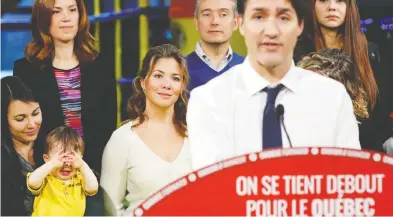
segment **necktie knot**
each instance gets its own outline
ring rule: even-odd
[[[272,104],[274,105],[279,92],[280,92],[280,91],[283,87],[283,85],[281,84],[277,85],[276,87],[272,88],[268,87],[264,88],[264,91],[267,92],[267,102],[268,104]]]

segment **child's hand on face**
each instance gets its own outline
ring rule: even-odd
[[[65,161],[65,158],[67,154],[65,153],[60,153],[63,151],[58,151],[58,152],[54,154],[50,161],[51,165],[52,163],[53,168],[57,168],[62,167]]]
[[[66,153],[63,158],[64,165],[67,166],[71,166],[72,164],[72,154],[68,153]]]
[[[83,166],[85,162],[83,160],[81,155],[73,150],[72,151],[72,155],[70,155],[70,160],[71,164],[75,169],[79,169]]]

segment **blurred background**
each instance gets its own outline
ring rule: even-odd
[[[131,93],[131,83],[139,68],[142,60],[149,47],[165,43],[172,43],[179,47],[183,54],[186,55],[194,50],[199,37],[194,25],[193,15],[195,0],[84,0],[91,23],[91,32],[100,42],[99,48],[107,63],[112,67],[118,81],[119,89],[118,93],[119,97],[118,104],[120,108],[122,120],[126,119],[125,105]],[[11,75],[14,61],[23,57],[25,47],[31,40],[30,20],[32,7],[36,0],[1,0],[1,77]],[[362,31],[366,34],[368,40],[378,44],[382,55],[388,61],[389,72],[393,73],[393,0],[357,0],[361,16]],[[231,46],[239,54],[246,55],[246,50],[243,39],[237,31],[231,39]]]

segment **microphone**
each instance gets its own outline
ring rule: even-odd
[[[287,132],[286,127],[284,123],[284,106],[282,104],[278,104],[280,105],[277,105],[276,110],[277,119],[279,120],[283,127],[287,138],[289,142],[290,147],[293,148],[289,135]]]

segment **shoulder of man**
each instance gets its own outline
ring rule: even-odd
[[[235,52],[233,52],[233,57],[238,59],[243,60],[245,59],[245,57]]]
[[[230,96],[232,92],[235,88],[236,83],[238,79],[237,79],[241,71],[241,64],[233,67],[224,73],[212,79],[207,83],[196,88],[191,91],[191,98],[198,98],[207,102],[215,102],[224,100],[228,98],[227,96]]]
[[[343,84],[335,80],[312,71],[306,70],[299,67],[296,67],[299,72],[303,74],[302,75],[300,86],[306,88],[306,87],[311,89],[313,90],[309,93],[316,95],[320,92],[323,92],[334,96],[334,95],[339,93],[346,92],[346,90]],[[308,92],[311,90],[305,90]],[[304,84],[307,83],[307,85]]]

